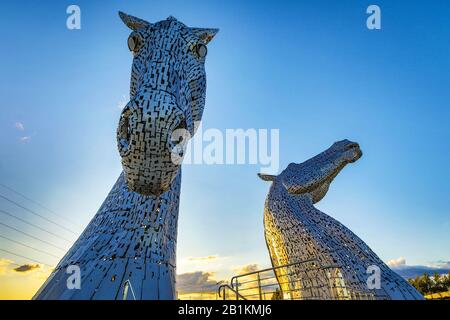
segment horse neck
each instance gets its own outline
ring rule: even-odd
[[[118,242],[113,246],[120,247],[124,244],[128,249],[122,254],[127,256],[144,257],[155,263],[165,263],[175,267],[176,259],[175,255],[176,249],[177,227],[181,179],[181,170],[172,184],[170,189],[159,196],[145,196],[128,190],[123,171],[102,205],[77,242],[85,243],[101,234],[110,234],[119,235]],[[126,233],[136,234],[131,239],[119,236]],[[76,243],[73,248],[77,247]]]

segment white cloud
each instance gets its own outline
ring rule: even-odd
[[[23,136],[18,139],[22,142],[26,142],[30,141],[32,137],[30,136]]]
[[[16,130],[23,132],[21,137],[20,137],[17,139],[21,142],[27,142],[31,140],[32,139],[32,135],[34,135],[35,134],[29,135],[31,134],[24,135],[27,130],[26,131],[24,124],[21,122],[19,121],[15,123],[14,126]]]
[[[12,269],[13,263],[14,262],[8,259],[2,258],[0,260],[0,274],[4,274],[8,272]]]
[[[20,264],[14,261],[4,258],[0,258],[0,275],[24,274],[28,273],[32,270],[36,278],[40,278],[43,273],[45,280],[48,275],[52,269],[51,267],[44,267],[43,265],[30,263]],[[36,273],[33,271],[37,271]]]
[[[24,131],[25,130],[24,126],[22,122],[16,122],[15,124],[15,128],[20,131]]]
[[[234,273],[238,275],[254,272],[261,269],[259,265],[255,263],[251,264],[247,264],[233,269]]]
[[[190,261],[198,261],[205,262],[214,261],[219,259],[219,257],[216,253],[216,255],[212,255],[200,257],[188,257],[187,260]]]
[[[438,261],[434,263],[433,266],[438,268],[445,269],[447,268],[450,269],[450,261]]]
[[[401,257],[400,258],[389,260],[387,264],[397,273],[401,276],[405,278],[415,278],[416,276],[420,276],[427,272],[430,275],[435,273],[442,274],[450,272],[450,261],[439,261],[425,265],[408,265],[405,258]]]
[[[193,272],[185,273],[177,275],[177,291],[181,294],[199,292],[211,292],[217,290],[218,286],[218,281],[213,278],[214,273],[210,272],[198,271]]]
[[[406,265],[406,261],[405,258],[401,257],[398,257],[400,258],[390,260],[386,263],[391,267],[394,268]]]

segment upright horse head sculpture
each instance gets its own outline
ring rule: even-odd
[[[180,140],[188,136],[193,136],[197,123],[201,120],[205,103],[206,84],[205,61],[208,43],[219,29],[191,28],[171,17],[166,20],[153,24],[123,13],[119,13],[122,20],[132,31],[128,39],[128,46],[134,57],[132,67],[130,91],[130,101],[124,109],[121,116],[117,134],[118,146],[127,183],[131,190],[146,195],[158,195],[168,190],[179,171],[180,161],[174,161],[174,153],[183,152],[179,148]],[[189,134],[184,136],[178,129],[186,130]]]
[[[72,247],[58,264],[48,279],[35,295],[34,299],[145,299],[176,299],[175,279],[176,273],[176,240],[181,178],[180,168],[183,149],[188,138],[195,134],[196,124],[201,119],[205,103],[206,80],[204,63],[207,51],[206,44],[217,34],[217,29],[190,28],[172,17],[154,24],[120,12],[120,17],[132,31],[128,39],[128,46],[133,54],[130,94],[130,100],[121,114],[117,135],[119,151],[122,158],[123,172],[93,219]],[[128,294],[131,285],[133,295]]]

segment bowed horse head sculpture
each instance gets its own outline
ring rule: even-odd
[[[276,275],[283,294],[295,299],[423,299],[419,292],[388,267],[358,236],[338,221],[317,209],[314,205],[325,196],[332,181],[347,164],[357,161],[362,155],[359,145],[348,140],[343,140],[333,144],[330,148],[303,163],[297,164],[292,163],[278,176],[258,174],[264,180],[273,182],[266,200],[264,211],[264,221],[265,237],[272,265],[277,268]],[[379,286],[369,286],[371,270],[379,270],[380,280]]]
[[[128,39],[128,46],[133,55],[130,91],[130,100],[122,112],[117,133],[118,148],[122,159],[123,171],[97,213],[72,247],[60,261],[48,279],[35,295],[34,299],[176,299],[176,248],[181,178],[180,167],[184,145],[195,132],[195,123],[201,120],[205,102],[206,81],[205,70],[206,45],[219,30],[215,29],[189,28],[172,17],[154,24],[123,13],[119,13],[122,20],[132,31]],[[66,285],[72,266],[78,267],[80,288],[73,290]],[[129,295],[128,285],[132,288],[133,296]]]
[[[319,202],[326,194],[332,181],[347,164],[357,161],[362,155],[362,151],[357,143],[347,140],[343,140],[334,143],[331,147],[318,155],[300,164],[292,163],[278,176],[259,174],[260,178],[266,181],[270,181],[279,180],[282,186],[286,189],[289,194],[296,195],[308,195],[313,203]]]
[[[214,37],[219,29],[199,28],[191,28],[171,17],[153,24],[138,18],[119,12],[121,19],[132,31],[128,39],[128,46],[133,55],[130,89],[130,100],[122,112],[117,133],[118,146],[127,183],[130,190],[146,195],[158,195],[168,190],[179,172],[183,151],[179,146],[188,141],[181,141],[194,135],[196,126],[201,119],[205,105],[206,84],[205,61],[208,42]]]

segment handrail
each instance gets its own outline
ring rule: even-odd
[[[232,277],[229,284],[221,285],[218,289],[218,296],[226,300],[228,296],[233,299],[239,300],[242,299],[248,300],[257,297],[261,300],[265,300],[267,294],[272,294],[272,299],[276,296],[282,299],[319,299],[323,293],[322,290],[326,288],[330,290],[339,290],[335,299],[346,300],[354,298],[359,299],[370,299],[374,297],[372,293],[347,288],[345,284],[340,285],[341,269],[343,267],[336,264],[330,264],[324,265],[316,258],[305,260],[275,267],[267,268],[238,275]],[[226,293],[227,288],[232,292]],[[331,298],[323,296],[324,299]],[[305,297],[301,292],[306,293]],[[287,285],[290,287],[283,287]]]
[[[279,268],[283,268],[302,263],[312,262],[313,261],[317,261],[316,257],[311,259],[305,260],[300,262],[296,262],[280,266],[269,268],[264,269],[242,274],[235,276],[232,277],[230,282],[233,283],[234,279],[239,277],[243,277],[258,273],[270,271],[272,271]]]
[[[123,284],[124,288],[123,293],[122,300],[127,300],[128,292],[128,288],[130,289],[132,294],[133,300],[137,300],[136,299],[132,285],[129,279],[127,279]]]
[[[248,300],[246,298],[234,290],[230,285],[226,284],[221,284],[223,285],[219,286],[218,291],[219,297],[222,297],[221,292],[222,289],[223,293],[223,300],[226,300],[225,289],[228,288],[230,290],[235,294],[244,300]]]

